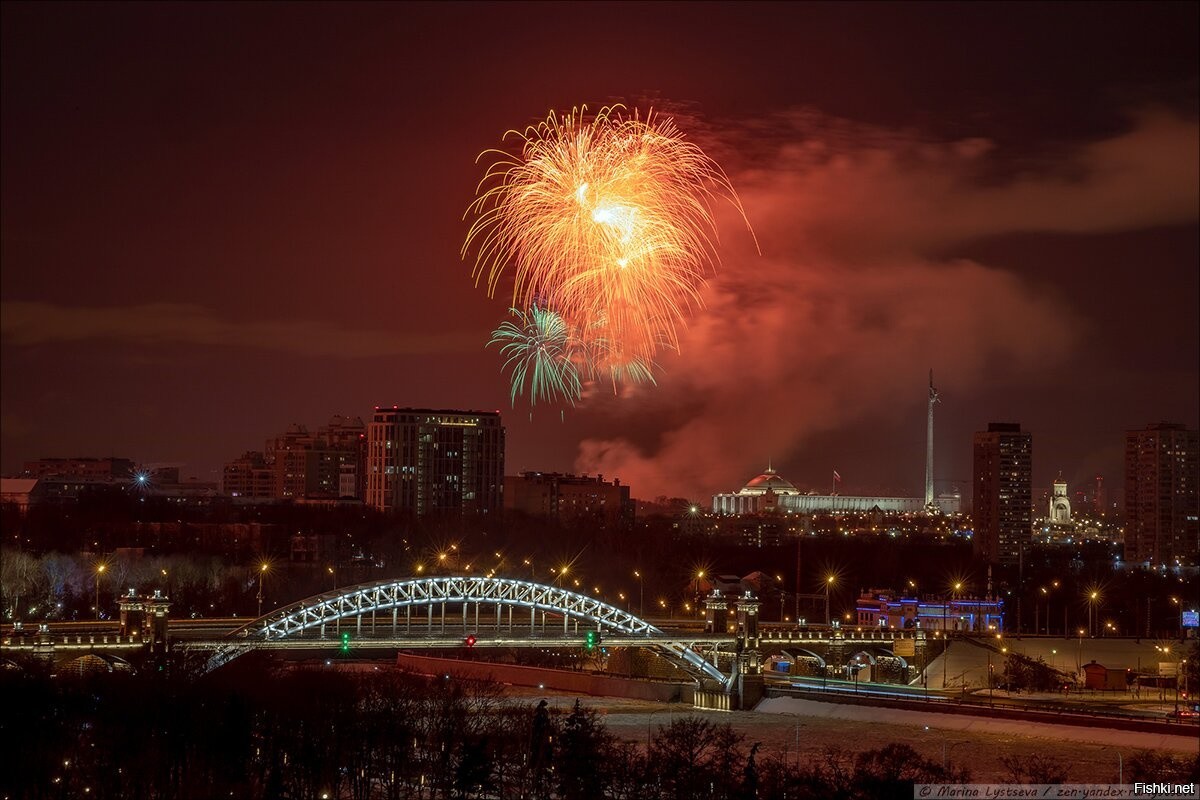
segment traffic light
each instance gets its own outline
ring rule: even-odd
[[[467,635],[464,640],[465,645],[469,648],[473,647],[477,641],[476,637],[473,635]]]
[[[343,632],[341,635],[341,642],[340,649],[342,653],[348,653],[350,648],[350,632]]]
[[[585,647],[589,652],[594,650],[601,640],[600,634],[596,631],[586,631]]]

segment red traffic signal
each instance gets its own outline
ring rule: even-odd
[[[468,635],[464,640],[465,645],[468,647],[472,647],[476,644],[477,640],[474,635]]]

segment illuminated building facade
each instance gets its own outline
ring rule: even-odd
[[[421,515],[440,513],[486,513],[499,511],[503,506],[505,432],[498,412],[485,412],[392,407],[376,409],[368,426],[366,464],[366,504],[382,512]]]
[[[1156,564],[1195,564],[1200,546],[1200,504],[1198,500],[1200,453],[1197,430],[1187,430],[1182,424],[1160,423],[1126,432],[1125,474],[1126,513],[1125,556],[1127,562]]]
[[[713,495],[712,510],[714,514],[735,516],[779,513],[790,514],[860,514],[864,513],[891,514],[953,515],[961,513],[961,494],[953,493],[934,496],[933,464],[934,452],[933,423],[934,405],[941,401],[933,383],[932,369],[929,374],[924,487],[924,497],[868,496],[845,495],[837,492],[836,487],[842,477],[834,470],[834,491],[829,494],[802,491],[793,484],[780,476],[769,465],[765,472],[753,478],[738,491]]]
[[[1062,525],[1071,523],[1071,505],[1067,493],[1067,483],[1061,476],[1054,481],[1048,507],[1047,518],[1051,524]]]
[[[1028,547],[1032,534],[1032,434],[1022,431],[1018,423],[989,423],[987,431],[974,434],[973,509],[975,532],[973,539],[977,552],[991,563],[1016,564],[1023,549]]]
[[[927,512],[926,497],[894,497],[804,493],[793,484],[780,476],[775,470],[770,468],[747,482],[739,491],[712,495],[712,513],[720,515],[746,515],[780,513],[804,514],[821,513],[866,513],[877,511],[889,514],[918,514]],[[943,514],[958,514],[961,510],[961,497],[956,494],[944,494],[934,498],[933,505]]]
[[[911,597],[896,596],[884,591],[872,590],[857,598],[857,624],[863,628],[872,627],[892,629],[916,629],[942,631],[1003,631],[1003,601],[998,599],[922,599]]]

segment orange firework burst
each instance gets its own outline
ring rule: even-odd
[[[514,269],[513,306],[529,308],[539,304],[561,317],[580,346],[570,357],[590,360],[589,369],[607,372],[614,381],[649,373],[629,366],[652,364],[659,349],[678,350],[678,332],[692,310],[701,304],[701,289],[716,260],[717,234],[712,214],[713,201],[723,197],[742,213],[740,202],[723,171],[698,146],[686,140],[671,119],[628,112],[618,104],[589,117],[585,106],[560,117],[552,112],[547,119],[520,132],[508,132],[521,141],[520,152],[486,151],[496,159],[489,165],[468,213],[477,217],[463,245],[463,255],[476,250],[475,281],[486,275],[489,294],[493,294],[507,269]]]

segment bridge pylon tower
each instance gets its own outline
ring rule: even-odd
[[[764,695],[764,681],[761,670],[759,619],[760,602],[749,590],[734,600],[737,616],[737,635],[738,639],[735,689],[737,693],[737,707],[741,709],[752,709]]]

